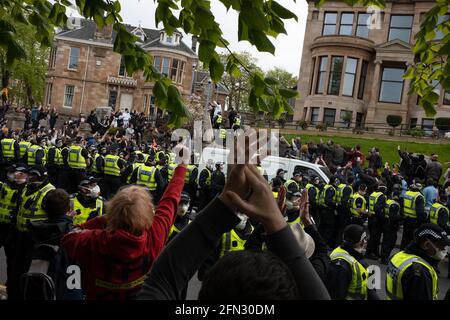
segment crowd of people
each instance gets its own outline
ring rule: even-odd
[[[225,176],[223,163],[209,159],[202,171],[194,162],[194,156],[187,147],[170,139],[170,130],[152,128],[143,114],[124,110],[98,120],[95,112],[57,127],[34,125],[41,111],[21,130],[2,129],[0,155],[0,247],[4,248],[7,261],[7,299],[88,299],[92,300],[161,299],[186,299],[189,280],[196,274],[202,284],[198,299],[233,299],[237,297],[255,299],[380,299],[378,291],[367,287],[367,258],[388,264],[386,284],[388,299],[438,299],[438,263],[445,258],[448,245],[450,176],[447,170],[444,183],[440,183],[442,168],[435,154],[427,161],[424,156],[407,153],[398,148],[401,164],[391,166],[383,161],[379,149],[373,148],[366,157],[358,145],[348,150],[331,142],[303,144],[299,138],[290,142],[280,138],[280,154],[328,166],[332,174],[329,181],[297,171],[290,178],[282,168],[270,182],[260,165],[229,165]],[[211,121],[216,130],[227,128],[237,129],[241,126],[240,117],[234,110],[223,116],[220,110],[211,109]],[[67,285],[74,264],[81,269],[81,287]],[[77,127],[82,123],[89,123],[92,132],[84,138]],[[403,229],[400,252],[394,252],[401,225]],[[58,118],[57,112],[42,110],[45,119]],[[245,154],[254,150],[249,145],[239,146]]]

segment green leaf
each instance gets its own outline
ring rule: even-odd
[[[215,48],[215,44],[214,43],[207,40],[201,40],[199,46],[199,60],[205,63],[209,63],[214,53]]]
[[[253,29],[257,29],[262,31],[266,31],[269,29],[269,25],[268,20],[261,9],[258,5],[252,5],[252,0],[243,0],[243,6],[242,10],[239,15],[249,28]]]
[[[279,90],[280,95],[287,99],[289,99],[297,97],[298,93],[297,91],[289,89],[285,89],[281,88]]]
[[[285,19],[295,19],[297,22],[298,20],[298,19],[296,15],[292,12],[281,5],[275,1],[272,1],[271,3],[271,7],[272,11],[276,13],[280,18]]]
[[[404,79],[412,79],[414,76],[414,68],[410,67],[410,69],[409,67],[403,76]]]
[[[167,92],[166,88],[161,81],[156,81],[153,88],[153,93],[155,97],[157,105],[163,108],[164,109],[167,105],[167,98],[168,100]]]
[[[269,52],[273,54],[275,53],[275,48],[274,46],[268,38],[263,32],[258,30],[253,29],[249,31],[249,38],[250,42],[256,46],[259,52],[260,51],[265,52]]]
[[[261,77],[261,76],[255,73],[255,74],[252,75],[251,82],[253,86],[253,90],[255,95],[258,97],[262,96],[266,87],[266,83],[264,81]]]
[[[213,82],[218,83],[221,79],[224,72],[224,67],[220,60],[220,57],[215,53],[209,64],[210,75]]]
[[[121,6],[119,1],[115,1],[114,4],[114,8],[115,12],[120,12],[121,10]]]
[[[278,80],[272,77],[266,77],[264,80],[267,84],[272,85],[278,85],[280,84]]]

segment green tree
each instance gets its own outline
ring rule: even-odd
[[[267,70],[266,76],[275,79],[279,82],[282,87],[289,88],[294,88],[297,84],[298,80],[296,76],[295,76],[289,72],[281,68],[277,67],[276,67],[272,69],[268,71]]]

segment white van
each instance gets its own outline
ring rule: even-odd
[[[331,174],[327,167],[320,165],[295,159],[281,157],[269,156],[262,160],[261,165],[265,170],[268,176],[269,181],[276,176],[276,172],[279,168],[286,170],[285,179],[287,180],[291,178],[294,171],[301,171],[305,177],[318,176],[322,182],[327,183],[330,181]],[[209,159],[213,160],[214,163],[221,162],[226,164],[229,152],[229,149],[208,147],[203,149],[199,164],[199,173],[204,169]],[[224,174],[227,175],[227,166],[224,164]]]

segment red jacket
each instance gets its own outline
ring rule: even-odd
[[[174,222],[181,193],[184,185],[185,167],[177,167],[171,181],[156,208],[152,226],[141,235],[137,236],[122,230],[111,232],[105,230],[105,221],[104,216],[93,219],[82,225],[83,231],[70,233],[63,237],[62,244],[69,256],[80,266],[82,274],[82,286],[88,299],[110,299],[119,300],[132,299],[139,291],[144,278],[153,263],[164,247],[171,227]]]

